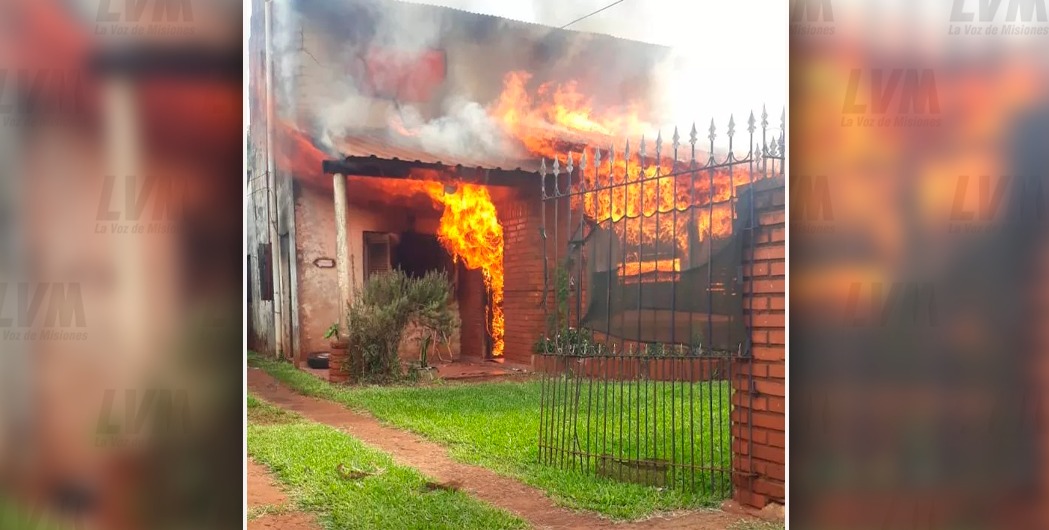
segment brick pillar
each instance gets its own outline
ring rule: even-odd
[[[504,201],[496,206],[504,232],[504,256],[505,284],[504,296],[505,330],[505,356],[508,361],[523,364],[531,364],[534,343],[543,335],[545,328],[545,317],[540,305],[543,289],[543,247],[540,235],[540,200],[537,192],[521,189],[513,200]]]
[[[735,362],[733,386],[737,391],[733,399],[732,425],[735,501],[744,506],[762,508],[770,502],[785,503],[785,394],[785,208],[785,186],[783,177],[779,177],[755,183],[754,210],[759,224],[753,235],[753,252],[749,239],[743,242],[744,311],[751,325],[753,360]]]

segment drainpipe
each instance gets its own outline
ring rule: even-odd
[[[333,176],[333,187],[336,235],[336,260],[339,294],[339,331],[341,337],[345,337],[348,330],[347,313],[349,300],[351,295],[350,288],[350,273],[348,259],[347,194],[345,175],[336,172]]]
[[[280,258],[280,240],[278,230],[278,210],[277,205],[274,145],[273,76],[272,30],[272,0],[265,0],[264,19],[265,63],[266,72],[265,81],[267,177],[267,192],[269,212],[268,219],[269,239],[270,243],[274,292],[273,307],[274,349],[277,356],[284,355],[284,332],[285,326],[282,308],[284,297],[282,281],[283,277],[283,265]]]

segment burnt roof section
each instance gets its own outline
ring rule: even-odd
[[[393,140],[386,133],[377,132],[370,134],[359,134],[346,138],[340,149],[343,158],[322,161],[322,171],[328,174],[340,173],[350,175],[392,178],[409,178],[412,169],[426,169],[454,173],[464,181],[498,185],[519,185],[531,179],[538,179],[539,160],[522,160],[481,154],[439,155],[412,144],[409,139]]]
[[[531,172],[538,171],[540,160],[528,158],[514,158],[471,150],[455,153],[425,147],[413,137],[400,135],[396,133],[381,130],[368,132],[358,132],[339,141],[338,152],[345,157],[355,159],[362,158],[395,160],[412,163],[441,165],[451,167],[460,166]]]
[[[373,46],[412,51],[417,49],[444,49],[446,45],[467,43],[484,48],[493,43],[504,44],[492,52],[503,70],[491,74],[500,77],[507,71],[526,70],[545,82],[564,82],[577,79],[591,79],[589,94],[599,106],[648,95],[652,69],[670,53],[669,47],[624,39],[604,34],[567,30],[447,7],[388,0],[295,0],[290,5],[298,17],[325,38],[338,40],[348,47]],[[344,172],[348,174],[399,177],[412,168],[455,170],[459,168],[479,168],[493,175],[537,176],[540,158],[515,159],[464,149],[442,152],[414,138],[400,136],[389,131],[371,131],[358,129],[339,139],[333,150],[340,158],[323,161],[324,173]],[[582,144],[550,130],[548,136],[565,140],[564,152],[578,152]],[[416,39],[410,30],[424,26],[435,30]],[[478,94],[469,97],[487,102],[493,94]]]
[[[338,173],[346,175],[402,179],[412,177],[412,169],[428,169],[453,173],[462,181],[488,185],[515,186],[526,185],[531,178],[538,184],[539,176],[537,172],[518,169],[509,169],[445,164],[440,162],[433,163],[395,159],[386,159],[370,156],[368,157],[347,157],[341,160],[326,160],[322,162],[322,170],[329,175]]]
[[[597,106],[617,105],[632,99],[642,100],[650,95],[657,66],[671,57],[671,47],[620,38],[605,34],[564,29],[441,6],[411,3],[394,0],[299,0],[290,4],[296,18],[286,23],[299,27],[308,27],[314,39],[339,44],[345,57],[360,53],[366,49],[394,50],[406,54],[468,46],[488,50],[492,76],[502,77],[505,72],[522,70],[532,73],[536,82],[587,80],[587,92]],[[449,78],[467,74],[448,71]],[[295,42],[308,51],[310,44]],[[325,65],[337,69],[340,65]],[[469,96],[473,100],[480,93]]]

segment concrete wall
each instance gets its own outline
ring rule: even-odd
[[[329,344],[324,335],[331,324],[338,321],[340,312],[345,310],[338,301],[337,268],[320,268],[313,263],[319,258],[336,259],[334,212],[334,200],[329,190],[303,186],[295,199],[295,212],[299,230],[296,242],[298,275],[299,349],[306,354],[317,351],[329,351]],[[395,211],[367,211],[351,205],[347,213],[350,268],[353,285],[360,286],[363,282],[363,232],[368,231],[400,231],[404,225]]]
[[[330,325],[338,320],[340,311],[346,310],[338,302],[337,269],[319,267],[313,263],[320,258],[336,259],[335,240],[334,201],[329,190],[303,186],[296,193],[295,207],[297,232],[296,247],[298,278],[296,286],[298,297],[298,319],[300,360],[304,360],[308,352],[329,351],[329,341],[323,337]],[[347,219],[352,283],[360,288],[364,281],[364,232],[389,232],[398,233],[411,229],[423,233],[435,233],[438,219],[435,214],[425,215],[421,211],[400,207],[368,207],[350,202]],[[418,348],[414,340],[407,340],[402,346],[402,358],[413,361],[418,358]],[[458,335],[449,338],[453,356],[458,357],[460,349]],[[463,314],[464,326],[472,329],[476,321],[476,315]],[[460,274],[460,282],[472,276],[468,273],[478,274],[475,270]],[[351,182],[347,193],[352,196],[354,190]],[[441,353],[447,357],[447,350],[442,346]],[[471,342],[471,351],[477,346]]]
[[[276,353],[275,304],[280,302],[276,295],[281,291],[278,282],[284,283],[284,333],[286,345],[284,355],[289,358],[298,352],[293,348],[299,331],[295,325],[297,309],[297,293],[293,287],[297,280],[295,249],[294,183],[291,173],[285,168],[275,167],[272,179],[274,183],[273,189],[269,189],[267,160],[271,157],[279,161],[279,153],[287,149],[286,144],[289,140],[275,123],[267,123],[267,95],[265,89],[266,76],[264,26],[264,1],[253,0],[248,56],[249,84],[249,116],[248,155],[246,163],[251,179],[244,190],[246,204],[245,213],[247,249],[253,269],[250,288],[251,304],[249,314],[249,348],[272,355]],[[259,244],[270,244],[277,249],[281,248],[280,238],[287,240],[286,248],[272,264],[272,270],[282,269],[284,277],[274,279],[274,301],[262,301],[261,292],[260,263],[267,258],[258,255]],[[281,99],[289,96],[275,91],[272,102],[278,121],[285,104]],[[285,76],[285,66],[278,56],[274,69],[274,82],[278,85]],[[276,203],[276,216],[271,215],[268,203],[272,194]],[[267,131],[273,135],[273,153],[267,151]],[[270,224],[276,225],[278,241],[271,241]]]
[[[251,281],[247,287],[249,300],[247,345],[249,349],[268,354],[274,354],[273,319],[273,303],[261,299],[260,257],[258,253],[258,245],[269,241],[266,222],[268,218],[267,206],[265,133],[266,129],[264,106],[262,98],[264,82],[264,66],[260,55],[263,49],[263,6],[261,0],[252,0],[253,9],[250,21],[252,32],[249,42],[249,107],[250,123],[248,139],[246,167],[250,178],[245,190],[245,226],[246,249],[245,264],[249,263],[252,268],[249,275]]]
[[[329,351],[328,342],[324,335],[330,325],[339,319],[337,268],[318,268],[313,262],[319,258],[335,259],[334,199],[330,194],[318,189],[303,187],[296,198],[295,203],[296,224],[299,229],[296,240],[298,276],[296,286],[298,293],[298,312],[299,350],[304,356],[317,351]]]

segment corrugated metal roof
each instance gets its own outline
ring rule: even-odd
[[[464,153],[444,153],[426,149],[411,137],[399,137],[383,131],[377,131],[370,133],[358,133],[348,136],[340,142],[339,151],[347,160],[360,160],[365,159],[388,160],[408,163],[431,164],[453,167],[458,166],[509,171],[537,172],[541,161],[537,158],[528,158],[518,159],[487,153],[481,151]]]

